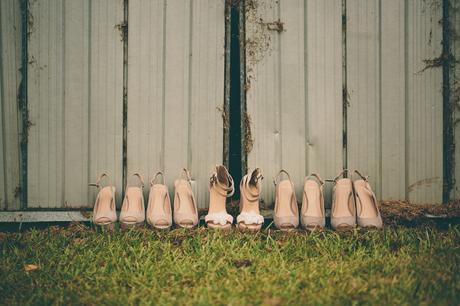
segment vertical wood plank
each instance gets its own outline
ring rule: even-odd
[[[281,153],[281,106],[280,91],[281,87],[280,72],[280,42],[279,37],[282,33],[268,30],[266,23],[272,23],[280,20],[278,3],[274,0],[252,1],[250,5],[246,5],[245,15],[246,19],[246,94],[248,115],[251,120],[250,124],[253,142],[252,150],[248,154],[248,168],[252,169],[257,167],[261,168],[267,179],[263,180],[262,187],[261,201],[270,207],[274,202],[274,190],[271,178],[282,168]]]
[[[102,172],[108,172],[114,180],[118,196],[121,191],[122,159],[122,126],[123,64],[121,35],[117,27],[123,20],[123,2],[119,0],[115,1],[103,0],[95,2],[85,1],[44,1],[30,2],[31,25],[29,23],[29,59],[28,102],[31,125],[29,133],[28,176],[28,206],[44,208],[80,207],[93,206],[96,191],[87,186]]]
[[[433,60],[440,56],[442,52],[441,42],[442,38],[442,30],[438,21],[442,18],[441,2],[433,1],[412,0],[408,2],[408,48],[406,52],[410,55],[407,59],[408,101],[407,117],[408,123],[408,184],[407,188],[409,200],[416,203],[438,203],[442,201],[442,180],[443,176],[442,163],[443,158],[442,95],[442,67],[429,67]]]
[[[224,99],[224,80],[225,12],[224,1],[202,0],[192,2],[191,42],[190,85],[190,99],[188,161],[194,180],[196,200],[199,208],[206,208],[208,204],[209,193],[208,186],[210,173],[215,165],[222,163],[223,151],[223,135],[222,114]]]
[[[405,170],[406,166],[405,153],[406,142],[405,121],[406,117],[405,98],[406,91],[405,85],[405,34],[404,30],[405,24],[405,6],[403,1],[393,0],[381,2],[381,98],[381,178],[381,198],[385,200],[396,199],[405,199],[406,189],[406,175]]]
[[[307,173],[318,173],[324,178],[333,178],[342,168],[342,120],[343,116],[342,107],[342,30],[341,19],[342,9],[340,1],[330,0],[326,1],[307,1],[306,18],[306,45],[305,49],[306,59],[306,103],[307,111],[306,115],[307,149]]]
[[[347,3],[347,82],[349,98],[349,106],[347,112],[347,153],[349,169],[358,169],[363,173],[370,176],[370,181],[378,198],[381,194],[380,177],[381,173],[380,166],[381,155],[380,139],[381,135],[380,124],[380,49],[379,0],[368,1],[350,0]]]
[[[21,75],[19,71],[21,64],[21,21],[20,2],[12,0],[0,1],[0,108],[0,170],[0,209],[16,210],[20,208],[19,194],[19,141],[18,108],[17,101],[18,91],[21,80]]]

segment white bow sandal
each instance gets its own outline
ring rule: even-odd
[[[221,165],[216,167],[216,171],[211,175],[209,187],[210,191],[210,198],[208,214],[205,217],[205,222],[208,228],[227,230],[231,229],[233,221],[233,217],[226,212],[226,198],[232,196],[234,192],[234,184],[233,179],[224,166]]]
[[[168,189],[165,183],[164,175],[161,171],[156,173],[154,177],[150,183],[151,187],[150,187],[148,203],[146,215],[147,223],[151,226],[156,229],[167,230],[172,226],[172,217],[171,204]],[[157,183],[156,181],[160,175],[162,179],[162,183]]]
[[[260,230],[264,221],[264,217],[260,215],[259,204],[259,199],[261,191],[261,182],[263,178],[260,168],[257,168],[243,177],[240,183],[240,213],[237,217],[237,225],[239,230],[244,231],[256,232]]]

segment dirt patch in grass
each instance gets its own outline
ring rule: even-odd
[[[456,221],[457,224],[460,217],[460,201],[456,201],[448,204],[414,204],[404,201],[384,201],[380,203],[382,217],[385,225],[397,226],[398,225],[409,226],[432,225],[438,222],[437,220]]]

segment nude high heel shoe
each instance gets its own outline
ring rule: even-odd
[[[304,228],[308,230],[313,230],[316,228],[324,228],[325,226],[324,190],[324,181],[316,174],[314,173],[305,179],[303,197],[302,201],[301,216],[301,223]]]
[[[122,229],[125,229],[133,227],[140,227],[144,224],[145,218],[145,208],[143,195],[142,190],[144,186],[144,183],[141,175],[135,172],[132,176],[138,177],[141,184],[141,187],[127,185],[123,202],[120,214],[120,224]]]
[[[146,217],[148,224],[157,229],[169,229],[172,224],[172,214],[169,194],[167,186],[165,185],[165,181],[163,173],[161,171],[156,173],[156,174],[150,183],[151,186],[149,194],[148,204],[147,208]],[[163,183],[155,183],[156,179],[161,175]]]
[[[281,170],[274,179],[275,191],[275,197],[274,220],[275,225],[278,229],[286,231],[293,230],[298,227],[299,223],[299,215],[297,203],[295,193],[295,188],[293,183],[287,171]],[[279,182],[279,178],[283,172],[288,178]]]
[[[345,230],[353,228],[356,226],[356,211],[354,195],[353,190],[352,183],[351,179],[347,178],[343,178],[339,179],[339,177],[344,175],[349,170],[343,170],[338,176],[334,178],[333,183],[334,183],[332,199],[331,218],[331,225],[333,229],[338,230]]]
[[[355,195],[357,214],[357,222],[360,227],[371,227],[381,229],[383,226],[382,217],[381,217],[376,197],[368,181],[368,177],[363,176],[358,170],[353,171],[361,178],[354,181],[353,184]]]
[[[115,230],[115,223],[117,219],[116,211],[115,194],[115,188],[110,182],[108,186],[101,188],[100,184],[101,180],[105,177],[109,178],[108,174],[102,173],[95,183],[91,183],[90,186],[96,186],[99,190],[98,194],[96,198],[93,210],[93,215],[92,217],[93,223],[104,228],[108,230]]]
[[[226,198],[232,196],[234,192],[234,186],[233,179],[224,166],[220,165],[221,166],[216,166],[216,170],[210,178],[210,183],[209,187],[210,191],[210,198],[208,214],[205,217],[206,224],[209,228],[229,230],[233,222],[233,217],[226,212]]]
[[[184,168],[183,170],[182,177],[175,181],[174,213],[174,221],[177,226],[183,228],[191,228],[195,227],[198,223],[198,214],[196,202],[193,193],[190,182],[191,180],[190,174],[188,170]],[[185,175],[185,179],[183,178]]]
[[[240,213],[237,218],[238,229],[245,231],[249,231],[256,232],[260,230],[264,221],[263,215],[260,215],[259,204],[259,198],[261,191],[261,181],[263,177],[259,168],[256,168],[255,170],[248,174],[243,177],[240,183]]]

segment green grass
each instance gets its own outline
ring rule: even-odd
[[[8,233],[0,235],[0,304],[183,304],[216,305],[223,304],[240,305],[245,304],[292,305],[307,304],[458,304],[460,300],[460,226],[453,226],[446,230],[438,230],[430,227],[408,228],[396,227],[378,231],[357,230],[346,235],[328,231],[309,234],[303,232],[288,234],[266,230],[256,235],[234,232],[226,234],[199,229],[194,231],[175,230],[168,233],[160,233],[145,229],[108,234],[95,232],[90,228],[77,224],[65,229],[53,228],[42,230],[32,230],[21,233]],[[40,267],[32,271],[24,271],[25,264],[34,264]]]

